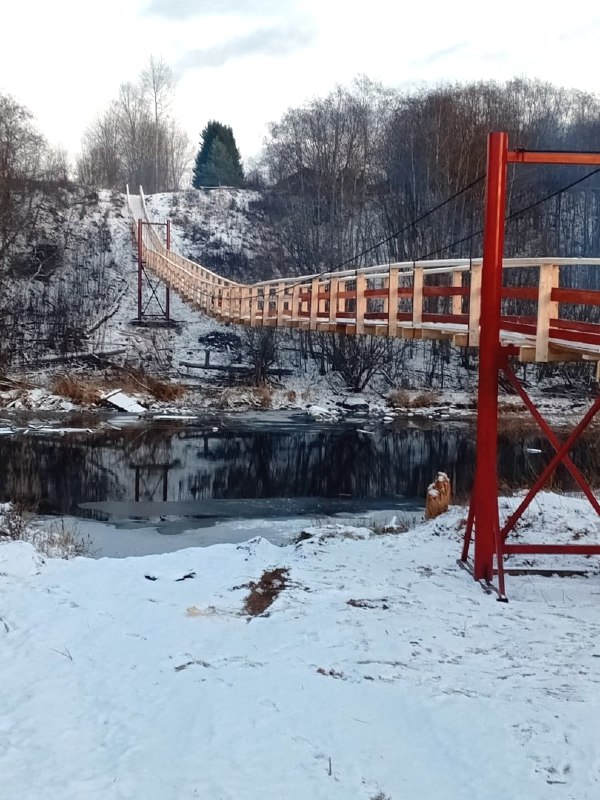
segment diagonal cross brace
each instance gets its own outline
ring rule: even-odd
[[[560,450],[561,445],[558,439],[554,433],[533,403],[520,383],[513,371],[508,364],[504,364],[503,370],[508,380],[518,394],[521,399],[556,452]],[[562,461],[569,472],[581,489],[599,516],[600,514],[600,504],[594,495],[589,484],[574,463],[567,452]],[[505,539],[514,526],[514,524],[509,528],[507,523],[502,532]]]
[[[585,430],[600,408],[600,395],[594,402],[588,411],[563,444],[557,447],[558,441],[541,416],[535,409],[543,423],[543,429],[556,451],[555,455],[548,464],[518,507],[509,518],[501,532],[503,541],[508,535],[536,495],[543,487],[560,463],[565,463],[568,469],[567,459],[573,469],[569,469],[573,477],[579,476],[586,488],[584,492],[594,507],[598,512],[598,504],[595,498],[590,499],[591,490],[569,457],[569,452],[577,440]]]

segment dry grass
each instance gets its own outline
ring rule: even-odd
[[[272,393],[268,386],[259,386],[254,391],[254,396],[258,401],[260,408],[265,409],[271,408],[272,404]]]
[[[63,517],[51,523],[47,528],[36,531],[29,540],[39,552],[48,557],[55,558],[71,559],[80,556],[93,556],[91,540],[82,536],[79,532],[76,522],[70,522]]]
[[[169,382],[151,375],[141,370],[136,370],[129,369],[125,370],[119,370],[118,374],[107,379],[106,384],[107,388],[118,388],[126,392],[135,393],[143,392],[148,394],[158,401],[165,401],[169,402],[181,398],[186,392],[186,388],[178,384]]]
[[[112,389],[120,389],[127,393],[138,394],[143,393],[152,396],[155,400],[170,402],[178,399],[186,393],[186,389],[179,384],[171,383],[138,370],[125,370],[107,376],[103,379],[80,378],[69,374],[60,375],[54,378],[52,385],[52,391],[56,394],[66,398],[80,405],[98,405],[101,401],[103,394]]]
[[[66,374],[55,377],[51,386],[53,393],[80,405],[94,405],[100,403],[102,391],[100,385],[96,382]]]
[[[289,568],[277,568],[272,570],[266,570],[261,577],[258,583],[251,582],[243,587],[236,588],[249,588],[250,592],[245,601],[244,606],[244,613],[254,616],[258,616],[264,613],[272,604],[281,592],[288,586]]]
[[[286,396],[289,403],[295,403],[297,400],[297,395],[295,391],[291,390],[289,391],[288,391]]]
[[[33,523],[33,515],[17,504],[11,504],[0,513],[0,540],[19,541],[24,541],[33,545],[38,552],[47,557],[69,559],[78,556],[88,556],[93,555],[90,538],[81,537],[76,523],[61,518],[43,527]]]
[[[404,409],[415,408],[424,408],[436,405],[439,401],[439,394],[435,392],[422,392],[411,398],[409,392],[402,389],[392,391],[388,394],[387,399],[394,408]]]
[[[398,408],[405,409],[410,407],[410,398],[409,393],[405,390],[399,389],[401,390],[395,390],[389,393],[388,398],[389,402],[394,408]]]
[[[524,413],[525,409],[524,405],[518,401],[501,401],[498,405],[498,413],[503,414]]]
[[[411,406],[413,408],[422,408],[431,406],[437,404],[439,401],[439,394],[435,392],[424,392],[419,394],[414,398],[412,399]]]

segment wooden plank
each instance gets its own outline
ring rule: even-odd
[[[452,338],[453,344],[456,347],[467,347],[469,343],[469,335],[465,333],[461,333],[459,334],[454,334]]]
[[[538,297],[538,287],[534,286],[529,286],[527,287],[503,287],[501,296],[504,298],[532,300],[537,301]]]
[[[550,344],[548,353],[543,363],[554,362],[564,362],[579,361],[583,360],[583,354],[575,350],[556,348]],[[519,361],[526,363],[533,363],[537,362],[536,346],[532,344],[519,347]]]
[[[423,286],[423,297],[436,296],[449,296],[454,298],[460,300],[462,296],[467,296],[469,293],[468,287],[440,286]],[[457,275],[459,279],[462,277],[462,273],[456,272],[452,274],[454,280]]]
[[[390,266],[388,282],[388,298],[387,302],[388,320],[388,335],[392,337],[397,336],[398,294],[398,283],[399,279],[397,267]]]
[[[551,299],[560,303],[576,304],[600,306],[600,291],[565,289],[559,287],[553,289],[551,295]]]
[[[434,329],[423,328],[421,331],[421,338],[425,340],[453,340],[454,333],[450,331],[446,331],[438,329]]]
[[[469,315],[469,346],[476,347],[479,345],[479,336],[481,300],[481,290],[482,268],[482,264],[473,264],[470,273]]]
[[[548,361],[549,351],[549,341],[550,319],[558,317],[558,302],[550,300],[553,288],[558,288],[559,282],[559,266],[551,264],[542,264],[540,268],[538,291],[537,328],[536,339],[536,361],[543,362]]]

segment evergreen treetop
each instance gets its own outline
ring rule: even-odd
[[[238,187],[244,185],[244,176],[240,154],[235,141],[232,128],[217,121],[209,121],[201,134],[201,145],[196,157],[192,182],[193,188],[200,188],[204,186],[234,186]]]

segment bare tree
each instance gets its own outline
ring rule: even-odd
[[[46,149],[45,141],[34,126],[31,113],[10,96],[0,95],[0,266],[5,263],[11,249],[20,235],[25,233],[35,222],[41,200],[40,194],[34,191],[34,181],[40,177],[41,165]]]
[[[77,174],[80,181],[97,186],[122,189],[125,183],[135,186],[143,184],[148,192],[166,191],[180,188],[188,169],[192,154],[189,138],[180,130],[169,113],[175,84],[172,72],[163,60],[151,57],[138,82],[121,84],[118,96],[86,131],[82,145],[82,151],[77,161]]]
[[[160,58],[150,56],[148,64],[141,74],[141,84],[144,94],[148,99],[153,112],[154,128],[154,187],[150,190],[155,192],[159,182],[159,144],[163,130],[162,128],[168,114],[175,82],[171,68]]]

